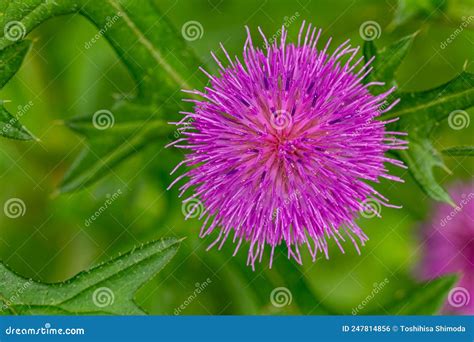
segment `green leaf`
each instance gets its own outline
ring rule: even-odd
[[[419,139],[421,140],[410,139],[409,150],[400,151],[399,154],[407,165],[411,174],[425,193],[432,198],[439,201],[443,201],[452,205],[455,205],[450,196],[437,181],[434,175],[433,170],[434,167],[439,167],[450,173],[449,169],[446,166],[440,154],[433,146],[431,142],[427,139]]]
[[[94,138],[89,140],[87,145],[81,152],[79,156],[67,172],[58,190],[62,193],[77,190],[92,184],[99,179],[111,172],[113,168],[128,158],[153,142],[164,142],[163,136],[170,128],[162,122],[156,122],[136,133],[120,137],[104,135],[102,138]]]
[[[75,117],[66,121],[65,124],[71,129],[89,139],[93,139],[104,136],[117,137],[128,135],[143,129],[145,125],[150,125],[157,122],[167,124],[167,120],[164,114],[165,112],[176,108],[163,105],[159,107],[126,101],[119,101],[109,110],[102,109],[95,112],[80,116]],[[170,126],[170,130],[174,129]]]
[[[433,171],[433,167],[440,167],[449,173],[450,172],[445,165],[440,152],[436,149],[431,140],[434,129],[447,117],[454,111],[468,108],[474,105],[474,75],[463,71],[458,77],[440,86],[430,90],[420,92],[398,93],[397,95],[401,101],[392,111],[382,117],[384,119],[399,117],[398,121],[390,125],[390,129],[408,133],[409,145],[408,150],[400,151],[399,155],[405,162],[414,178],[423,190],[433,199],[446,202],[454,205],[449,195],[436,180]]]
[[[365,63],[368,63],[372,57],[377,57],[378,52],[377,47],[376,47],[374,42],[372,41],[365,41],[363,47],[363,51],[364,59]]]
[[[26,40],[17,42],[1,50],[0,51],[0,89],[11,79],[20,67],[31,45],[31,42]],[[19,120],[9,113],[2,103],[0,105],[0,136],[21,140],[31,140],[35,138],[30,133],[19,121]]]
[[[32,140],[36,138],[21,124],[17,118],[10,114],[4,106],[0,103],[0,135],[8,138],[20,140]]]
[[[121,256],[79,274],[65,282],[50,284],[45,284],[21,277],[0,263],[0,302],[1,306],[0,313],[25,315],[30,314],[38,315],[59,314],[117,314],[128,315],[145,313],[134,303],[133,297],[136,291],[166,265],[176,253],[179,246],[180,240],[169,238],[148,243],[132,250]]]
[[[419,124],[431,127],[441,120],[449,116],[452,111],[466,109],[474,105],[474,74],[463,71],[458,76],[444,84],[429,90],[417,92],[401,92],[394,94],[394,98],[400,98],[400,103],[388,113],[380,118],[385,119],[408,116]]]
[[[29,50],[31,45],[31,41],[23,40],[11,45],[0,51],[0,89],[11,79],[20,67],[26,55]]]
[[[457,281],[457,276],[444,276],[425,283],[417,284],[407,290],[403,291],[403,295],[392,303],[386,306],[382,314],[391,315],[432,315],[438,313],[446,299],[447,294]],[[369,313],[373,315],[381,313]]]
[[[442,151],[443,153],[449,156],[474,156],[474,146],[457,146],[459,147],[454,147],[446,149]]]
[[[412,43],[418,32],[405,37],[379,51],[375,46],[374,41],[366,41],[364,45],[364,53],[365,61],[367,62],[374,56],[376,57],[372,63],[373,71],[369,74],[365,80],[367,83],[372,81],[385,82],[385,87],[376,87],[372,89],[375,94],[380,93],[395,85],[396,85],[395,78],[395,73],[398,68],[407,54]]]
[[[109,41],[136,81],[138,89],[138,97],[148,102],[165,102],[174,99],[180,100],[179,90],[183,88],[190,89],[196,82],[204,80],[202,73],[196,72],[200,62],[180,34],[163,15],[152,1],[126,0],[91,1],[84,0],[76,2],[84,5],[78,10],[99,29],[105,27],[111,18],[116,20],[104,34],[105,38]],[[133,43],[133,49],[129,48]]]
[[[74,163],[66,174],[59,188],[59,192],[67,192],[76,190],[91,184],[98,179],[107,174],[117,165],[146,146],[154,142],[165,142],[164,137],[168,137],[173,126],[166,123],[163,114],[163,106],[159,108],[126,102],[120,102],[110,111],[102,110],[93,114],[74,118],[66,122],[67,126],[88,138],[88,143]]]
[[[445,0],[398,0],[398,5],[393,22],[390,24],[390,28],[394,28],[404,24],[411,19],[418,17],[434,17],[440,14],[444,10],[446,9],[447,1]]]

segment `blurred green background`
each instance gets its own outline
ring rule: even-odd
[[[321,259],[313,264],[307,256],[303,267],[287,260],[284,247],[278,251],[272,270],[268,269],[268,256],[253,272],[246,265],[246,246],[242,246],[239,254],[232,259],[233,246],[230,239],[223,251],[205,249],[212,240],[201,240],[197,237],[201,223],[195,219],[185,221],[176,189],[165,191],[172,179],[168,174],[182,157],[179,151],[163,148],[163,144],[155,144],[130,159],[93,186],[80,192],[55,196],[55,189],[85,142],[61,122],[66,119],[111,107],[115,97],[134,91],[132,78],[103,37],[88,50],[84,46],[98,31],[82,16],[74,15],[49,20],[28,36],[34,40],[33,47],[19,72],[2,91],[1,98],[11,100],[6,107],[13,113],[31,101],[32,105],[22,117],[22,123],[39,138],[40,142],[22,142],[0,139],[0,204],[13,197],[20,198],[26,203],[26,215],[15,219],[0,215],[0,258],[19,274],[46,282],[60,281],[143,242],[162,237],[187,237],[177,255],[167,267],[138,293],[138,303],[152,314],[173,314],[193,293],[198,282],[212,281],[204,291],[181,310],[180,314],[254,314],[258,313],[317,314],[316,300],[321,301],[329,312],[348,314],[370,294],[375,283],[388,282],[374,299],[369,301],[359,313],[380,310],[386,302],[403,299],[416,274],[422,248],[419,240],[421,223],[429,219],[432,203],[404,170],[392,170],[407,181],[403,184],[382,183],[376,188],[395,204],[404,205],[402,210],[382,208],[383,219],[361,219],[359,223],[370,239],[359,257],[348,243],[345,256],[332,244],[329,260]],[[473,22],[444,49],[439,46],[460,24],[464,17],[472,15],[473,1],[401,1],[402,7],[397,1],[248,1],[197,0],[191,1],[159,0],[157,5],[179,30],[186,21],[195,20],[202,24],[205,33],[201,39],[189,43],[201,59],[210,63],[208,69],[215,70],[209,54],[222,41],[231,54],[240,54],[246,36],[244,26],[248,25],[254,33],[259,25],[268,36],[277,31],[287,18],[299,13],[296,20],[290,27],[290,39],[294,39],[303,19],[323,28],[324,39],[333,36],[337,44],[349,38],[357,45],[363,44],[358,30],[363,21],[374,20],[380,24],[383,34],[374,42],[380,47],[416,30],[421,30],[398,73],[399,84],[403,90],[420,90],[434,87],[449,80],[459,73],[467,61],[469,71],[473,72],[474,42]],[[474,163],[466,157],[445,158],[452,175],[437,169],[437,178],[446,185],[458,179],[471,179]],[[472,143],[472,126],[462,130],[452,130],[445,121],[436,131],[436,145],[440,148]],[[270,292],[281,285],[291,290],[293,302],[281,309],[270,304]],[[89,225],[84,222],[119,188],[122,193],[96,221]],[[303,297],[309,288],[315,297]]]

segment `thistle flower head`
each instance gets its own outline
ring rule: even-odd
[[[212,75],[203,70],[211,82],[203,91],[186,91],[200,99],[189,99],[194,105],[194,112],[183,112],[185,118],[176,123],[183,137],[170,144],[188,151],[185,160],[177,166],[186,165],[190,169],[177,178],[173,184],[186,177],[189,181],[180,187],[180,196],[192,188],[195,192],[182,202],[190,208],[187,216],[196,216],[194,210],[202,209],[198,216],[204,221],[200,232],[202,237],[218,231],[214,244],[221,247],[230,234],[236,244],[236,253],[242,242],[249,244],[248,263],[253,266],[256,261],[261,261],[265,246],[269,246],[271,263],[276,245],[287,245],[289,257],[301,262],[300,246],[306,245],[314,260],[318,251],[328,256],[327,239],[334,239],[342,251],[341,241],[349,239],[359,252],[358,244],[363,244],[368,239],[354,221],[361,210],[372,210],[373,206],[367,206],[367,201],[388,205],[387,200],[366,181],[378,182],[381,178],[402,181],[388,174],[384,162],[402,166],[401,162],[385,157],[386,150],[405,148],[405,142],[394,137],[401,133],[385,131],[386,122],[375,119],[397,103],[387,104],[385,99],[394,89],[376,96],[369,93],[369,87],[382,84],[376,82],[365,84],[361,81],[370,72],[369,63],[364,64],[363,57],[357,57],[359,48],[350,47],[348,40],[329,53],[330,39],[320,50],[317,46],[322,31],[302,24],[297,44],[286,43],[287,33],[283,27],[280,41],[270,44],[259,29],[267,48],[263,49],[254,46],[249,30],[243,53],[243,61],[231,58],[221,44],[227,63],[222,62],[211,52],[219,68],[219,75]]]
[[[452,289],[448,296],[445,311],[469,314],[474,314],[474,220],[473,216],[474,210],[474,182],[468,183],[459,183],[452,186],[449,191],[456,207],[443,203],[436,204],[432,211],[433,215],[431,221],[425,225],[423,230],[424,236],[424,250],[421,270],[424,278],[432,279],[443,275],[456,273],[460,274],[460,280],[456,287]]]

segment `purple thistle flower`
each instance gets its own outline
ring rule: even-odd
[[[430,223],[425,225],[423,230],[424,236],[424,250],[421,270],[424,278],[431,279],[447,274],[458,273],[461,277],[459,284],[449,294],[445,308],[445,312],[455,312],[467,314],[474,314],[474,215],[474,182],[462,184],[456,184],[450,188],[451,197],[456,204],[456,208],[444,203],[437,203],[432,212],[433,216]]]
[[[270,267],[276,246],[285,243],[288,249],[288,256],[301,263],[300,245],[307,245],[314,261],[319,250],[328,257],[327,239],[333,238],[343,253],[341,242],[348,238],[359,252],[358,242],[363,245],[367,237],[354,221],[361,210],[374,210],[366,202],[372,200],[389,207],[388,200],[365,181],[379,182],[380,177],[402,182],[398,177],[389,175],[384,162],[404,167],[402,162],[383,156],[387,150],[406,148],[406,143],[395,137],[404,133],[385,131],[385,125],[391,121],[376,121],[376,117],[390,110],[398,101],[388,105],[385,100],[394,88],[375,97],[367,88],[384,83],[374,82],[364,85],[361,80],[370,72],[369,63],[363,64],[363,56],[353,62],[360,49],[351,47],[348,40],[339,46],[331,55],[328,51],[331,38],[321,51],[316,46],[322,32],[310,26],[303,24],[299,33],[297,45],[286,42],[287,31],[282,27],[281,41],[270,45],[260,29],[267,51],[254,47],[249,30],[243,53],[243,63],[236,57],[232,59],[221,44],[222,49],[228,61],[227,67],[211,52],[219,68],[219,75],[212,75],[201,69],[209,78],[211,84],[202,91],[194,90],[185,92],[201,98],[184,100],[194,103],[194,112],[181,112],[186,116],[177,124],[183,137],[170,144],[189,151],[186,157],[172,172],[185,165],[191,168],[174,181],[171,186],[185,177],[190,180],[180,188],[180,197],[189,189],[194,189],[194,194],[182,202],[191,208],[187,215],[205,219],[199,236],[204,237],[218,230],[219,234],[209,248],[217,244],[221,248],[230,233],[237,244],[234,255],[244,240],[250,243],[247,263],[252,265],[261,260],[266,244],[271,248]],[[203,209],[197,215],[195,208]]]

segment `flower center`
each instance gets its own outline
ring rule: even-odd
[[[282,157],[293,156],[297,154],[297,145],[294,140],[290,140],[286,138],[281,137],[277,139],[275,146],[275,152],[276,152],[278,156]]]
[[[261,147],[265,164],[276,172],[273,174],[282,180],[288,179],[288,176],[294,172],[297,163],[301,163],[303,159],[303,152],[307,149],[304,145],[304,138],[298,137],[293,137],[280,131],[270,133],[265,137],[264,142]]]

